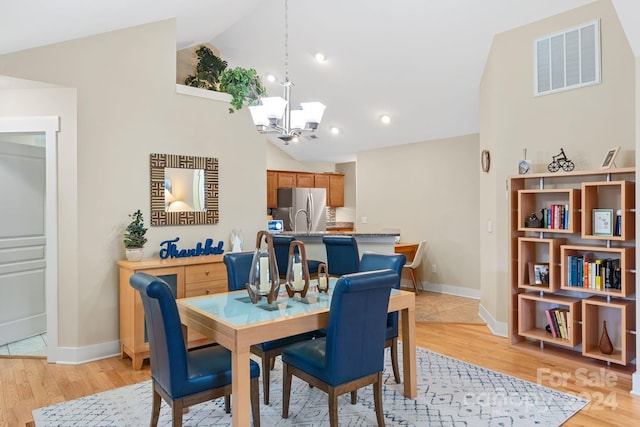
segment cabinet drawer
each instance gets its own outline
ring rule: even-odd
[[[185,297],[192,297],[212,294],[224,292],[227,292],[227,280],[209,280],[211,281],[206,281],[194,283],[187,283],[185,291]]]
[[[215,280],[226,280],[226,267],[224,263],[220,262],[221,263],[211,263],[196,265],[186,266],[185,271],[185,281],[188,285],[192,283]]]

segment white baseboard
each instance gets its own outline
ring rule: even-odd
[[[81,347],[58,347],[56,355],[56,363],[63,364],[75,365],[121,355],[121,349],[119,340],[110,342]]]
[[[635,372],[632,376],[632,390],[631,388],[630,394],[638,396],[640,396],[640,372]]]
[[[47,329],[46,324],[46,314],[41,314],[1,324],[0,325],[0,345],[3,345],[21,340],[44,333]]]
[[[418,289],[424,290],[446,294],[469,298],[476,299],[480,299],[480,290],[458,286],[449,285],[426,282],[423,281],[418,283]],[[412,288],[411,280],[403,279],[403,287],[407,286],[408,287]],[[408,285],[404,283],[408,281]]]
[[[480,304],[479,307],[479,315],[486,323],[490,330],[494,335],[504,337],[508,337],[508,323],[504,322],[499,322],[493,317],[489,311]]]

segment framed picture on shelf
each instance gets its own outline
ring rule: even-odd
[[[617,147],[609,150],[606,155],[602,165],[601,168],[606,169],[611,168],[614,163],[614,161],[621,147],[619,146]]]
[[[613,209],[593,209],[593,235],[609,236],[613,235]]]
[[[549,284],[549,263],[532,262],[528,262],[529,278],[529,284],[534,285]]]

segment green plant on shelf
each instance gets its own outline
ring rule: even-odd
[[[239,66],[234,68],[227,68],[220,74],[220,91],[228,93],[232,96],[231,104],[233,108],[229,108],[229,114],[237,110],[241,109],[243,105],[254,105],[258,104],[260,97],[266,94],[266,90],[256,70],[252,68],[246,69]]]

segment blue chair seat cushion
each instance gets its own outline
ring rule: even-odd
[[[264,352],[297,343],[301,341],[311,340],[319,336],[323,336],[323,334],[320,334],[316,331],[312,331],[288,337],[270,341],[254,345]]]
[[[310,274],[314,274],[318,272],[319,265],[323,262],[322,261],[316,260],[307,260],[308,269]]]
[[[231,354],[228,350],[221,346],[213,346],[187,352],[187,381],[183,383],[181,387],[177,387],[172,396],[175,399],[231,384],[232,380],[231,359]],[[252,360],[250,362],[250,378],[256,378],[260,376],[260,369],[259,364]]]
[[[330,384],[328,376],[329,371],[326,367],[326,336],[309,341],[297,343],[284,349],[282,353],[282,358],[283,362],[299,369],[325,382]]]

